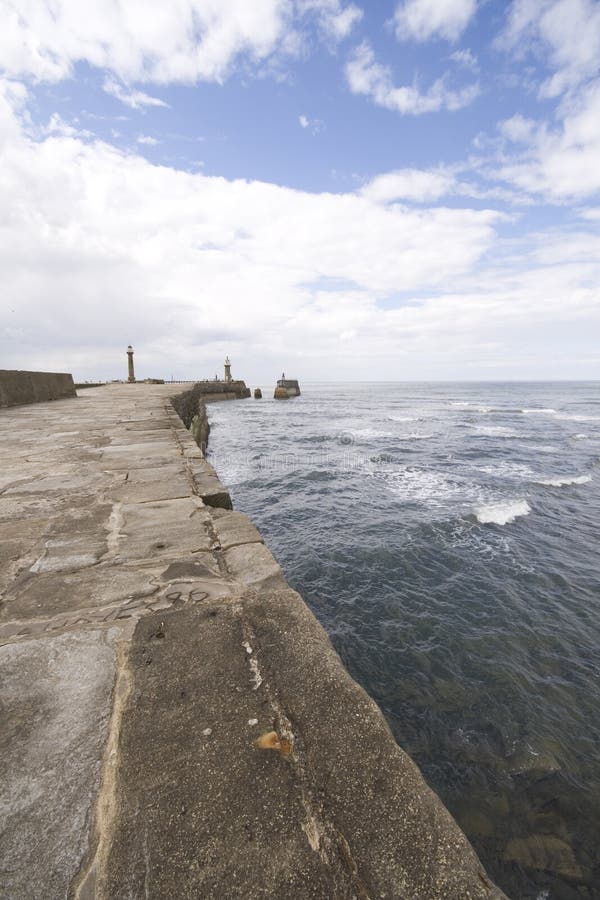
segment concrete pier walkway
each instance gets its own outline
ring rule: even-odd
[[[64,898],[324,898],[408,898],[422,900],[503,897],[486,875],[467,840],[406,755],[397,746],[377,707],[347,674],[319,624],[293,590],[247,516],[229,509],[229,496],[170,404],[173,386],[133,384],[85,390],[78,398],[0,410],[0,896],[17,900]],[[276,749],[258,749],[254,740],[268,732]]]

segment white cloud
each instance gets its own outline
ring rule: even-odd
[[[36,129],[41,135],[59,135],[65,137],[76,137],[80,139],[90,139],[94,137],[93,132],[73,125],[67,122],[57,113],[53,113],[50,118],[47,124]]]
[[[0,78],[0,144],[7,142],[12,138],[18,138],[21,134],[21,123],[29,125],[29,118],[26,106],[28,98],[28,93],[26,87],[18,82]]]
[[[596,208],[588,208],[580,210],[580,216],[585,219],[591,221],[600,221],[600,207]]]
[[[405,0],[395,9],[394,22],[396,35],[399,40],[415,40],[421,42],[434,38],[443,38],[450,41],[455,41],[463,32],[476,12],[476,0]]]
[[[551,119],[538,121],[518,114],[499,124],[499,130],[505,142],[500,164],[491,174],[511,183],[520,190],[552,202],[564,203],[570,200],[593,196],[600,188],[600,80],[597,76],[600,69],[600,4],[591,0],[513,0],[505,28],[496,43],[499,47],[513,52],[517,58],[533,57],[541,65],[546,76],[537,86],[541,99],[559,99]]]
[[[38,79],[57,80],[70,76],[75,63],[83,59],[95,67],[108,69],[125,81],[192,82],[198,79],[218,80],[224,77],[229,66],[239,54],[247,53],[259,60],[265,58],[282,38],[289,14],[289,4],[283,0],[255,0],[251,4],[244,0],[183,0],[175,4],[154,4],[150,6],[136,2],[101,4],[89,0],[24,3],[13,0],[2,0],[2,36],[0,40],[0,54],[6,73],[18,75],[30,75]]]
[[[310,129],[311,133],[315,135],[319,134],[323,129],[324,125],[323,121],[319,119],[311,119],[304,115],[300,115],[298,119],[300,126],[304,129]]]
[[[345,6],[338,0],[297,0],[298,9],[301,14],[312,13],[316,15],[322,29],[330,37],[337,41],[344,39],[348,36],[363,16],[363,12],[359,7],[352,3]]]
[[[285,367],[301,377],[342,378],[513,377],[594,376],[599,359],[592,342],[600,324],[600,256],[594,208],[583,210],[577,228],[549,231],[518,242],[499,241],[494,231],[501,216],[492,210],[385,205],[394,200],[437,201],[448,191],[456,198],[462,187],[447,170],[400,170],[379,176],[354,194],[307,193],[263,183],[204,176],[153,165],[142,157],[56,126],[46,135],[34,132],[26,117],[26,90],[13,83],[0,82],[0,149],[1,187],[0,256],[4,301],[0,308],[0,356],[7,367],[68,369],[78,377],[114,377],[124,372],[124,348],[134,342],[139,375],[200,377],[211,374],[229,352],[239,374],[263,384]],[[512,125],[512,134],[529,135],[528,127]]]
[[[525,146],[515,155],[509,156],[495,174],[523,190],[541,195],[550,200],[559,201],[590,196],[600,190],[600,80],[592,83],[562,106],[563,118],[558,127],[516,116],[500,124],[501,133],[512,142]]]
[[[151,136],[143,135],[139,135],[137,139],[137,143],[144,145],[154,146],[158,144],[158,140]]]
[[[519,57],[528,51],[541,52],[547,59],[548,66],[556,70],[552,76],[543,81],[540,92],[543,97],[557,97],[567,89],[571,89],[598,72],[600,68],[600,4],[591,0],[513,0],[506,27],[498,42],[501,47],[514,50]]]
[[[301,30],[312,23],[330,39],[339,40],[347,36],[362,14],[357,6],[336,0],[181,0],[175,3],[145,4],[137,0],[127,2],[99,3],[94,0],[37,0],[28,4],[16,0],[0,0],[0,71],[9,76],[55,81],[73,76],[74,64],[83,61],[111,72],[126,84],[149,82],[158,84],[221,81],[226,78],[234,64],[244,58],[260,64],[276,53],[297,53],[302,42]]]
[[[461,66],[474,72],[479,70],[478,58],[472,53],[469,48],[456,50],[448,57],[454,62]]]
[[[509,140],[518,143],[527,143],[531,141],[539,127],[537,121],[525,117],[520,114],[516,114],[509,119],[501,121],[498,126],[501,134]]]
[[[431,202],[451,193],[455,184],[454,175],[444,171],[431,171],[412,169],[402,169],[376,176],[361,189],[361,194],[374,202],[385,203],[401,200],[420,202]]]
[[[168,107],[167,103],[160,99],[149,95],[138,90],[128,88],[118,83],[113,78],[106,78],[103,84],[103,90],[107,93],[113,96],[125,105],[133,109],[138,109],[145,106],[162,107]]]
[[[113,375],[96,361],[131,341],[154,360],[152,371],[167,375],[172,359],[189,374],[198,373],[197,348],[201,343],[204,359],[221,356],[225,346],[268,362],[281,354],[293,357],[303,345],[336,355],[339,333],[371,327],[374,316],[379,316],[381,333],[386,331],[375,300],[398,291],[436,290],[469,271],[494,240],[495,211],[444,208],[409,210],[381,205],[360,194],[312,194],[258,182],[232,181],[155,166],[140,156],[124,153],[105,143],[55,133],[41,140],[27,137],[14,115],[0,149],[3,218],[0,227],[0,254],[5,302],[0,313],[0,351],[5,364],[74,366],[81,374]],[[5,104],[1,121],[11,120],[11,98]],[[321,289],[324,282],[340,285],[332,291]]]
[[[479,88],[476,83],[456,90],[448,89],[445,76],[436,80],[426,92],[422,93],[416,84],[398,87],[394,85],[390,68],[377,62],[371,47],[365,40],[355,51],[346,67],[347,82],[352,92],[369,96],[376,104],[385,108],[405,114],[419,115],[444,109],[455,111],[468,105],[478,96]]]

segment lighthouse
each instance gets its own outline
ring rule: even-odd
[[[135,383],[134,367],[133,358],[134,351],[130,344],[127,349],[128,363],[128,383]]]
[[[225,360],[224,367],[225,378],[224,379],[226,383],[232,383],[231,370],[231,363],[228,355]]]

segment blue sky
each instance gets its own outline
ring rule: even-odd
[[[600,4],[591,0],[393,0],[368,3],[320,0],[181,0],[171,7],[128,0],[101,3],[69,0],[23,4],[0,0],[4,28],[0,41],[0,165],[3,303],[0,312],[0,367],[68,369],[79,379],[121,376],[126,344],[134,343],[138,375],[191,378],[213,374],[227,352],[234,360],[234,373],[253,383],[270,383],[282,368],[305,380],[423,379],[598,378],[600,306]]]

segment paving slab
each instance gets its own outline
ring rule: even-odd
[[[225,551],[237,546],[254,543],[263,544],[261,534],[245,514],[235,511],[216,510],[213,514],[213,527],[222,550]]]
[[[232,576],[245,585],[257,588],[269,588],[284,587],[286,583],[282,571],[272,554],[263,543],[249,543],[233,547],[224,552],[223,556],[228,570]]]
[[[116,512],[114,537],[116,544],[116,551],[120,559],[125,560],[164,557],[175,553],[181,554],[210,550],[213,539],[207,530],[212,518],[200,498],[189,496],[184,498],[151,502],[122,504]]]
[[[160,588],[160,574],[165,568],[164,564],[155,560],[150,564],[116,564],[112,561],[96,566],[90,566],[79,571],[47,572],[40,573],[27,570],[6,590],[3,605],[0,609],[0,621],[21,620],[34,617],[47,617],[74,611],[122,603],[128,600],[153,596]]]
[[[98,786],[111,709],[115,664],[115,631],[90,631],[53,637],[0,647],[0,804],[2,824],[0,835],[0,892],[3,897],[36,900],[65,897],[88,848],[88,826]]]
[[[232,503],[230,494],[227,488],[225,488],[217,477],[209,475],[196,475],[194,478],[194,487],[195,491],[202,499],[205,504],[214,508],[232,509]]]
[[[151,616],[137,627],[129,660],[132,688],[124,711],[119,750],[119,775],[116,787],[117,809],[110,833],[105,865],[100,868],[95,890],[96,898],[157,897],[197,898],[206,897],[252,898],[281,896],[325,898],[335,896],[326,864],[314,853],[298,823],[298,799],[293,770],[282,757],[273,758],[253,748],[252,743],[261,731],[272,728],[271,712],[263,695],[252,691],[241,619],[231,606],[213,607],[209,605]]]
[[[126,504],[137,503],[145,503],[151,501],[187,498],[190,492],[189,480],[184,473],[178,473],[159,478],[144,480],[136,480],[128,478],[126,482],[120,483],[106,491],[106,496],[114,501]]]

